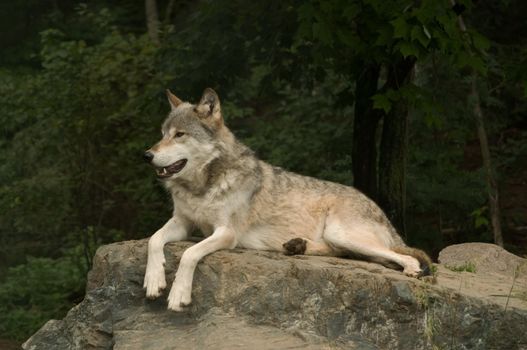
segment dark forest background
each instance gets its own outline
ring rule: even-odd
[[[260,158],[289,170],[358,187],[381,205],[408,242],[429,252],[434,258],[445,245],[469,241],[494,242],[521,256],[527,252],[527,2],[519,0],[458,1],[434,0],[409,1],[361,0],[302,1],[176,0],[125,1],[1,0],[0,5],[0,334],[0,345],[25,339],[48,319],[60,317],[83,296],[85,278],[96,248],[103,243],[148,237],[168,219],[171,209],[170,199],[142,159],[142,153],[160,137],[160,126],[169,109],[164,92],[168,87],[182,99],[196,103],[205,87],[212,87],[220,94],[225,120],[238,137],[253,148]]]

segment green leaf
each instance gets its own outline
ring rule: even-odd
[[[355,18],[360,12],[360,6],[357,4],[349,4],[344,8],[342,13],[345,19],[351,20]]]
[[[384,110],[385,113],[389,113],[391,109],[392,104],[388,97],[384,94],[377,94],[372,97],[373,103],[373,108],[376,109],[380,109]]]
[[[393,40],[394,35],[393,28],[392,26],[386,25],[377,29],[378,36],[376,41],[375,44],[381,46],[388,46]]]
[[[430,37],[426,36],[423,30],[424,26],[413,26],[412,30],[411,31],[411,39],[413,40],[417,40],[423,47],[427,47],[430,41]]]
[[[333,37],[331,32],[328,26],[324,23],[317,22],[319,23],[313,23],[313,36],[314,38],[319,40],[323,43],[327,45],[331,45],[333,42]]]
[[[406,57],[411,56],[419,57],[419,49],[416,45],[406,41],[401,41],[403,42],[398,43],[397,47],[402,55],[406,58]]]
[[[297,11],[299,20],[303,20],[306,21],[310,21],[314,18],[315,10],[312,4],[308,2],[307,2],[299,6],[299,7]]]
[[[443,125],[443,121],[441,117],[439,115],[426,113],[424,116],[425,122],[428,128],[433,129],[431,128],[441,129]]]
[[[476,49],[484,51],[489,49],[490,47],[490,42],[486,37],[479,33],[474,31],[474,32],[470,33],[472,34],[472,38],[473,44]]]
[[[489,221],[486,217],[482,216],[479,216],[475,217],[475,223],[474,221],[475,228],[478,228],[483,226],[488,227],[489,225]]]
[[[469,67],[473,69],[479,73],[485,75],[486,73],[487,68],[485,63],[481,57],[469,54],[469,53],[462,51],[457,56],[457,64],[460,68]]]
[[[336,34],[340,42],[341,42],[347,46],[351,47],[355,47],[359,42],[360,41],[356,35],[350,30],[345,28],[340,28],[342,29],[337,30]]]
[[[408,38],[410,31],[410,27],[403,17],[399,17],[394,20],[390,21],[394,29],[394,33],[393,37],[396,38]]]
[[[312,38],[312,26],[310,23],[306,22],[300,22],[297,32],[297,36],[299,39],[306,38],[308,39]]]

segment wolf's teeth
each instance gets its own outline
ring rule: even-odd
[[[166,174],[167,173],[167,169],[165,168],[163,168],[163,174]]]

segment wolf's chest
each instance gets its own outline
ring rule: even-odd
[[[214,225],[217,220],[221,216],[222,206],[220,202],[216,200],[216,201],[205,198],[194,198],[179,199],[174,199],[174,207],[178,212],[197,225],[201,226],[200,224]]]
[[[216,227],[228,224],[234,212],[239,212],[241,202],[245,202],[246,198],[242,198],[238,195],[227,194],[227,195],[209,197],[205,196],[201,197],[174,198],[174,206],[176,211],[191,221],[196,226],[207,234]]]
[[[250,206],[250,199],[253,192],[250,186],[239,181],[236,183],[236,177],[225,177],[223,180],[218,182],[204,193],[197,195],[185,190],[173,188],[172,193],[175,211],[186,218],[205,233],[211,231],[220,226],[226,225],[231,226],[235,224],[233,221],[237,221],[246,216]]]

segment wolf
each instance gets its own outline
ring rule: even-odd
[[[197,104],[185,103],[167,89],[167,95],[171,110],[161,127],[162,139],[144,153],[145,160],[153,166],[158,177],[171,195],[173,202],[172,217],[148,240],[148,254],[144,285],[148,299],[158,297],[166,286],[163,248],[166,243],[186,239],[193,229],[201,230],[206,238],[183,252],[168,298],[168,309],[178,311],[190,304],[194,270],[202,257],[222,249],[243,248],[283,252],[288,255],[297,254],[328,256],[342,256],[352,254],[387,266],[398,267],[408,276],[419,277],[430,273],[431,260],[423,251],[406,246],[382,210],[370,199],[355,188],[289,172],[258,159],[250,149],[237,140],[224,122],[218,94],[208,87]]]

